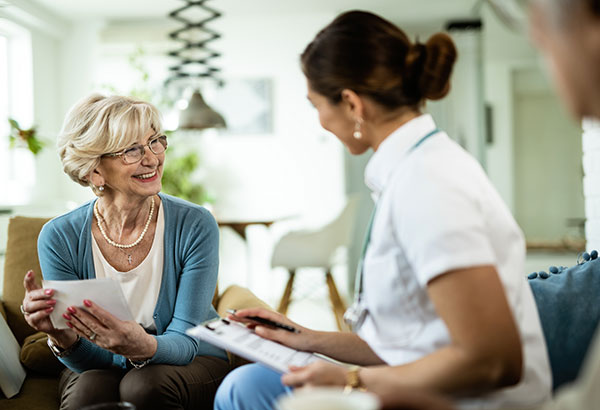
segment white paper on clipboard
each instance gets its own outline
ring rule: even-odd
[[[78,307],[84,309],[83,300],[88,299],[121,320],[132,320],[134,319],[130,311],[124,295],[118,282],[112,279],[106,278],[100,279],[56,281],[43,280],[42,285],[44,289],[54,289],[53,297],[57,302],[52,313],[50,315],[51,322],[55,328],[60,329],[68,328],[66,321],[61,315],[66,312],[67,307],[72,306]]]
[[[223,319],[216,319],[189,329],[185,332],[191,336],[209,343],[249,360],[260,363],[280,373],[287,373],[289,366],[305,366],[315,361],[324,359],[312,353],[299,351],[256,335],[254,331],[239,323]]]

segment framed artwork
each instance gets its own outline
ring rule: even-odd
[[[218,132],[223,135],[242,135],[271,134],[273,130],[273,110],[272,97],[273,91],[272,80],[267,78],[227,78],[223,87],[215,89],[209,104],[226,119],[227,128]]]

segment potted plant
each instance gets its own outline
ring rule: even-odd
[[[45,144],[37,135],[37,131],[35,126],[28,129],[23,129],[16,120],[9,118],[8,121],[10,125],[9,143],[11,148],[14,148],[20,146],[24,146],[30,150],[36,156],[43,148]]]

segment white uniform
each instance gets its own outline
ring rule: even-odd
[[[417,360],[451,343],[447,327],[438,315],[427,293],[427,283],[435,277],[451,270],[483,265],[494,265],[498,271],[519,330],[524,353],[522,380],[518,385],[472,399],[461,400],[456,403],[463,408],[492,408],[529,405],[540,402],[550,397],[551,375],[545,343],[535,303],[524,273],[525,248],[523,235],[508,209],[475,159],[442,132],[433,135],[416,148],[412,149],[419,140],[437,127],[430,115],[422,115],[399,128],[382,143],[366,167],[365,180],[373,193],[377,206],[370,242],[364,261],[363,288],[362,300],[369,312],[358,333],[384,361],[391,365],[399,365]]]

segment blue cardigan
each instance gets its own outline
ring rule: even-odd
[[[199,341],[185,334],[186,329],[218,316],[211,303],[216,286],[218,267],[218,255],[219,233],[215,220],[207,210],[197,205],[160,193],[165,221],[164,244],[164,262],[161,286],[153,317],[157,330],[157,350],[149,363],[179,365],[187,365],[198,355],[208,355],[226,359],[225,352],[207,343]],[[82,280],[95,278],[95,271],[93,262],[91,225],[93,221],[93,206],[95,201],[90,201],[80,207],[45,224],[38,238],[38,251],[43,277],[48,280]],[[60,359],[67,367],[76,372],[114,366],[126,369],[127,359],[95,345],[84,338],[72,353]]]

